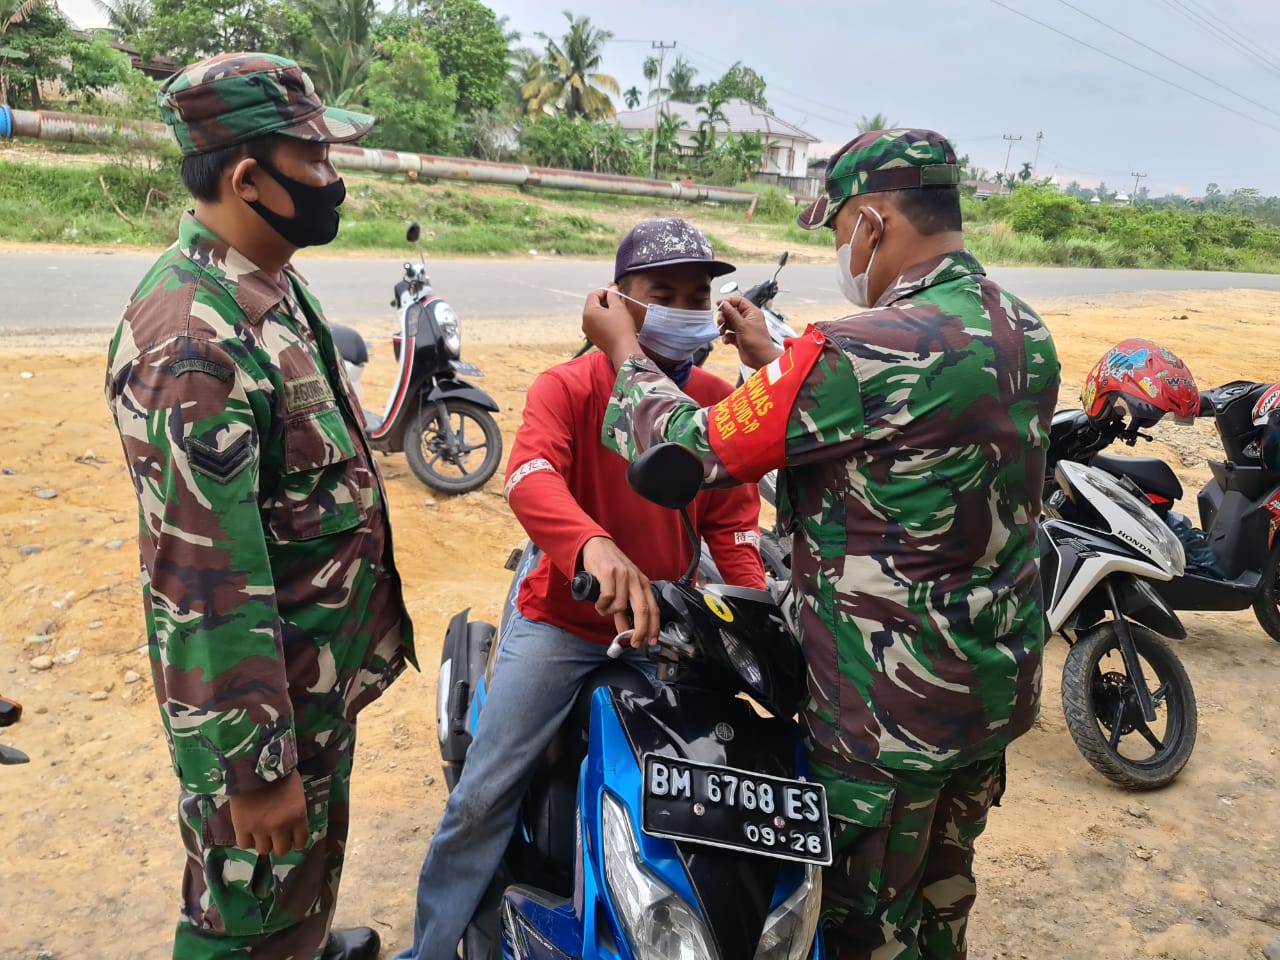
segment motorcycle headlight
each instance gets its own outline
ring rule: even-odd
[[[620,802],[606,792],[602,801],[602,844],[606,884],[636,960],[719,960],[703,923],[683,900],[645,867],[640,858],[630,818]]]
[[[767,917],[754,960],[803,960],[809,955],[816,932],[821,908],[821,871],[815,865],[807,864],[805,879],[790,896]]]
[[[460,356],[461,339],[460,332],[460,320],[453,308],[447,303],[441,302],[436,305],[434,316],[440,327],[446,350],[455,358]]]
[[[1064,460],[1057,467],[1067,477],[1069,486],[1076,489],[1086,486],[1100,494],[1109,502],[1120,510],[1145,533],[1151,542],[1163,553],[1174,576],[1181,576],[1185,571],[1185,554],[1181,543],[1166,523],[1157,516],[1146,502],[1126,489],[1120,481],[1100,469]]]
[[[738,674],[752,689],[760,693],[764,692],[763,670],[757,656],[749,647],[730,632],[720,628],[720,636],[725,651]]]

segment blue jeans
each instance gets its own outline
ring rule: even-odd
[[[498,662],[460,778],[449,798],[420,872],[417,894],[413,945],[397,955],[397,960],[442,960],[456,956],[457,944],[495,874],[516,825],[520,804],[536,766],[570,710],[584,678],[608,659],[604,645],[587,641],[557,627],[522,617],[517,611],[509,621],[500,646]],[[623,656],[655,680],[655,668],[639,651],[628,649]]]

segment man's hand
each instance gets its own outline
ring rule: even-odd
[[[617,286],[611,284],[607,289],[594,291],[588,296],[583,312],[583,332],[592,343],[609,357],[616,369],[622,365],[628,357],[642,353],[636,335],[635,322],[626,307],[624,300],[612,292]]]
[[[631,642],[635,648],[656,640],[660,626],[649,579],[623,553],[612,539],[597,536],[587,541],[583,548],[581,557],[583,569],[594,576],[600,585],[600,594],[595,609],[603,616],[613,615],[617,632],[635,628]],[[628,606],[631,612],[631,622],[627,617]]]
[[[284,855],[292,849],[302,850],[306,847],[309,837],[307,810],[301,777],[296,769],[283,778],[266,786],[229,797],[230,809],[237,847],[244,849],[255,849],[260,854]]]
[[[781,355],[782,351],[773,342],[769,335],[766,321],[763,313],[758,307],[742,296],[733,295],[720,300],[718,307],[718,319],[724,342],[737,348],[741,362],[750,367],[757,369],[766,365]]]

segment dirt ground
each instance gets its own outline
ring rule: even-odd
[[[101,392],[104,342],[86,342],[80,353],[30,340],[0,342],[0,692],[26,705],[21,723],[0,731],[0,741],[30,753],[31,764],[0,768],[0,959],[9,960],[164,957],[175,917],[182,858],[175,820],[175,790],[150,686],[138,586],[134,500]],[[971,926],[972,958],[1239,960],[1262,957],[1264,945],[1280,941],[1280,805],[1277,801],[1280,650],[1248,614],[1186,614],[1189,637],[1178,649],[1195,684],[1200,712],[1200,738],[1189,766],[1167,790],[1143,795],[1121,792],[1093,771],[1074,748],[1062,718],[1058,683],[1066,644],[1059,639],[1048,647],[1043,718],[1011,751],[1008,792],[978,850],[980,895]],[[509,578],[502,561],[523,539],[501,496],[501,481],[460,499],[434,495],[414,481],[401,455],[383,458],[409,608],[417,626],[423,674],[409,673],[363,715],[353,794],[353,824],[337,924],[371,924],[382,933],[387,957],[408,942],[416,873],[444,800],[434,731],[435,671],[446,620],[464,606],[492,619]],[[1240,291],[1039,303],[1057,338],[1064,368],[1063,406],[1076,403],[1080,379],[1108,346],[1127,335],[1149,335],[1180,353],[1204,387],[1231,379],[1280,377],[1280,295]],[[464,319],[464,357],[485,369],[483,385],[499,399],[508,448],[530,379],[574,348],[575,317],[542,320]],[[1157,428],[1160,441],[1139,452],[1169,457],[1191,495],[1208,475],[1203,460],[1216,452],[1211,426]],[[387,320],[371,317],[359,326],[377,346],[363,390],[371,408],[379,410],[392,376]],[[37,656],[53,656],[52,669],[33,668]],[[712,365],[727,371],[728,352],[718,351]]]

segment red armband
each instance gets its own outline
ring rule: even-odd
[[[756,481],[769,470],[785,465],[785,443],[791,412],[807,376],[823,352],[826,337],[811,325],[800,337],[786,341],[783,354],[768,365],[758,370],[739,388],[708,410],[708,433],[710,446],[732,476],[739,481]]]

